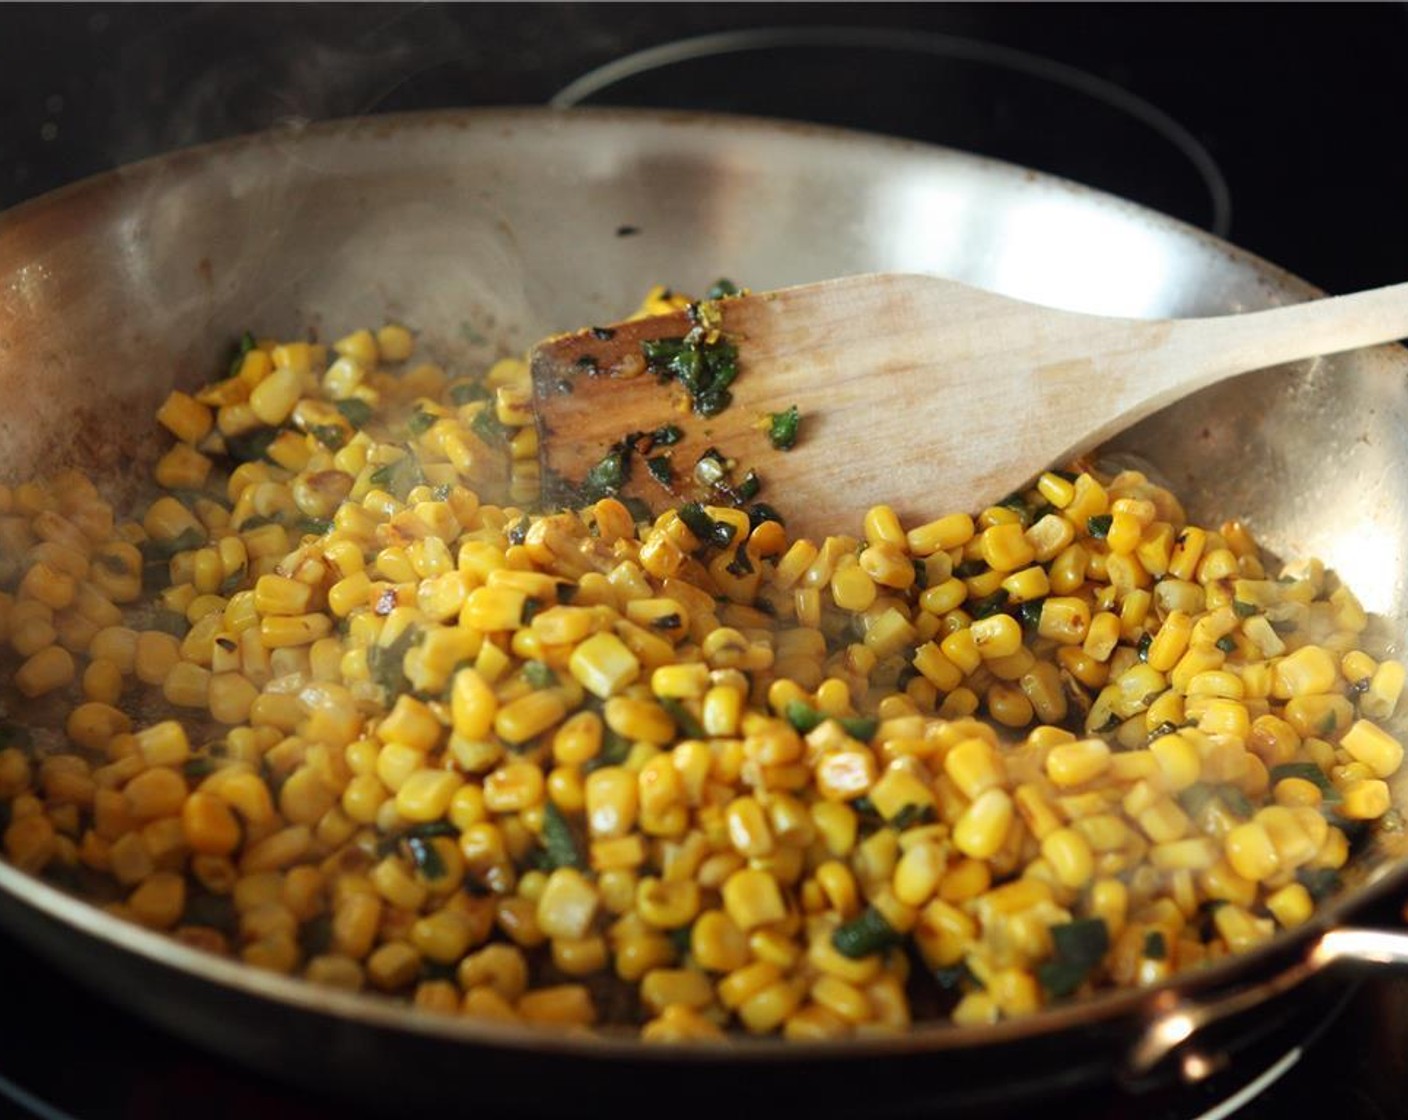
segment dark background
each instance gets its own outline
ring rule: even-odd
[[[1232,200],[1230,239],[1333,291],[1390,282],[1408,276],[1408,162],[1400,131],[1408,96],[1408,12],[1402,4],[1178,5],[721,4],[209,5],[6,5],[0,8],[0,208],[77,178],[175,147],[291,122],[435,106],[542,103],[576,77],[604,62],[659,43],[727,28],[836,25],[900,29],[1019,49],[1113,83],[1178,120],[1222,168]],[[1214,216],[1179,156],[1134,142],[1118,114],[1046,83],[950,58],[861,58],[854,69],[836,50],[804,58],[755,55],[615,90],[613,98],[694,107],[750,109],[873,128],[999,155],[1112,189],[1209,228]]]
[[[598,101],[787,115],[908,136],[998,156],[1123,194],[1227,237],[1334,292],[1408,279],[1408,158],[1401,123],[1408,111],[1408,9],[1403,5],[1117,5],[657,4],[619,5],[0,5],[0,208],[127,162],[220,137],[326,118],[434,107],[544,103],[586,72],[637,51],[693,36],[752,28],[811,28],[825,43],[707,57],[627,79],[597,94]],[[78,989],[0,935],[0,1115],[351,1117],[351,1113],[252,1078],[141,1025]],[[1408,981],[1377,979],[1365,985],[1289,1076],[1239,1118],[1329,1114],[1349,1120],[1408,1118]],[[1183,1104],[1102,1096],[1071,1105],[1089,1117],[1197,1115],[1215,1096]],[[49,1102],[24,1112],[14,1089]],[[824,27],[865,30],[827,35]]]

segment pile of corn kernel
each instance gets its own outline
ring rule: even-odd
[[[123,520],[80,473],[0,487],[0,636],[8,658],[0,739],[0,822],[7,859],[179,941],[322,984],[398,995],[433,1013],[638,1032],[652,1042],[711,1038],[735,1031],[817,1040],[906,1029],[919,1013],[984,1024],[1107,987],[1153,984],[1307,921],[1365,831],[1398,823],[1388,784],[1404,752],[1388,731],[1405,670],[1360,648],[1366,612],[1317,562],[1270,574],[1244,525],[1190,526],[1176,498],[1140,473],[1048,472],[1003,505],[907,526],[878,506],[853,535],[794,541],[778,521],[709,506],[714,540],[701,542],[673,509],[642,523],[614,497],[575,511],[528,512],[539,487],[528,369],[510,358],[471,378],[416,359],[412,334],[394,324],[324,345],[247,340],[223,380],[167,398],[156,419],[174,441],[154,468],[160,496]]]

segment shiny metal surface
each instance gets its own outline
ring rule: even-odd
[[[530,110],[428,114],[321,126],[183,152],[77,185],[0,216],[0,477],[68,461],[95,467],[122,493],[160,446],[151,411],[173,384],[196,384],[218,370],[227,341],[248,328],[275,335],[317,330],[324,338],[390,315],[419,331],[424,352],[455,362],[519,351],[551,330],[620,317],[653,281],[697,291],[722,274],[759,289],[866,271],[927,271],[1037,302],[1102,314],[1191,316],[1275,305],[1314,294],[1306,284],[1206,236],[1130,204],[1005,165],[913,144],[796,125],[684,115]],[[633,1040],[551,1036],[424,1015],[372,997],[325,991],[197,953],[118,921],[0,864],[0,920],[75,973],[141,1012],[244,1061],[370,1095],[405,1068],[454,1070],[489,1061],[499,1070],[554,1054],[564,1076],[534,1087],[547,1103],[568,1101],[590,1077],[606,1078],[623,1058],[657,1071],[720,1060],[780,1078],[803,1062],[822,1086],[855,1073],[854,1061],[912,1061],[916,1085],[1016,1043],[1072,1070],[1098,1069],[1130,1043],[1132,1025],[1236,982],[1272,979],[1305,958],[1322,932],[1357,903],[1353,891],[1306,930],[1161,990],[1117,994],[985,1029],[925,1028],[898,1039],[791,1048],[736,1043],[684,1053],[642,1047]],[[1320,555],[1381,615],[1385,643],[1400,649],[1408,626],[1408,354],[1395,347],[1247,376],[1179,404],[1114,441],[1177,487],[1201,519],[1237,515],[1282,556]],[[1391,852],[1372,852],[1362,865],[1376,892],[1396,887],[1405,874]]]

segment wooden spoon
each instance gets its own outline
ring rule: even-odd
[[[678,381],[667,382],[645,370],[642,341],[684,337],[694,324],[684,312],[557,336],[536,346],[531,360],[544,478],[578,484],[627,436],[675,425],[683,437],[669,447],[638,434],[631,445],[621,494],[642,498],[655,510],[685,499],[726,505],[728,501],[696,479],[696,461],[711,447],[734,464],[729,475],[735,491],[751,468],[763,484],[756,497],[781,511],[792,536],[856,531],[868,507],[889,504],[909,526],[957,510],[975,511],[1175,400],[1236,373],[1408,337],[1408,284],[1251,313],[1193,320],[1134,320],[1069,313],[1023,302],[925,275],[860,275],[714,303],[725,340],[737,347],[738,371],[729,406],[709,418],[691,412],[691,396]],[[768,418],[794,406],[801,414],[795,445],[785,452],[771,446]],[[657,479],[646,461],[665,456],[670,467],[668,486]],[[593,478],[611,482],[611,462]]]

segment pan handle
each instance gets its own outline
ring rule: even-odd
[[[1131,1080],[1142,1079],[1192,1037],[1210,1025],[1245,1011],[1297,986],[1328,967],[1408,966],[1408,933],[1389,930],[1347,927],[1330,929],[1313,942],[1303,959],[1267,980],[1204,999],[1181,997],[1170,991],[1161,994],[1169,998],[1155,1001],[1154,1010],[1125,1058],[1124,1073]]]

